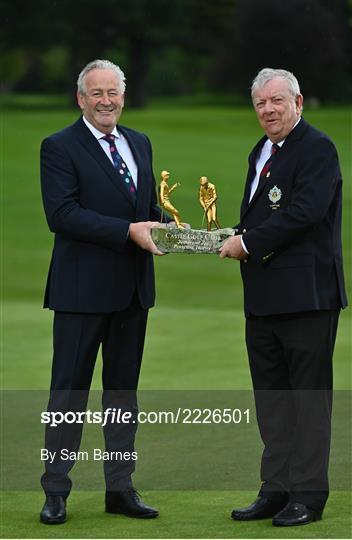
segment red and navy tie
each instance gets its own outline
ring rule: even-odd
[[[271,148],[271,154],[267,161],[265,163],[260,174],[260,178],[269,176],[269,174],[268,174],[273,161],[275,155],[280,148],[281,147],[277,144],[273,144]]]
[[[105,140],[109,143],[110,151],[114,166],[121,180],[125,185],[135,202],[136,199],[136,188],[134,184],[132,176],[127,166],[122,157],[118,151],[115,144],[115,136],[112,134],[108,134],[101,138]]]

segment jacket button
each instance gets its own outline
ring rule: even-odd
[[[243,262],[246,263],[247,263],[247,259],[244,259]]]
[[[241,232],[246,233],[247,232],[246,229],[242,229],[244,230]]]

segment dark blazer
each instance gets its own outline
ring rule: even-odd
[[[145,135],[124,127],[117,127],[127,139],[138,168],[138,186],[136,203],[119,178],[112,164],[98,142],[80,118],[76,123],[44,140],[41,149],[41,180],[43,201],[49,229],[56,234],[45,295],[44,307],[60,311],[90,313],[106,313],[124,309],[129,305],[136,289],[142,307],[147,308],[153,306],[155,295],[153,262],[152,255],[128,239],[128,230],[130,222],[160,220],[160,211],[156,205],[155,182],[152,169],[152,152],[150,142]]]
[[[244,287],[244,302],[246,315],[266,315],[317,310],[338,309],[347,305],[342,264],[341,231],[342,179],[336,149],[327,136],[311,126],[303,118],[288,136],[272,162],[269,176],[258,188],[248,206],[250,185],[255,175],[256,158],[267,137],[263,137],[249,155],[249,167],[241,211],[240,231],[244,232],[243,239],[250,254],[247,261],[240,264]]]

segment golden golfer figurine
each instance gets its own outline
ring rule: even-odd
[[[161,172],[161,182],[159,188],[159,198],[161,207],[172,215],[174,220],[176,224],[179,229],[185,229],[184,225],[181,223],[181,219],[180,215],[178,211],[171,203],[169,197],[174,190],[181,185],[180,182],[176,182],[172,187],[169,187],[168,182],[170,175],[168,171],[165,170]]]
[[[209,182],[207,177],[203,176],[200,178],[199,201],[204,210],[203,221],[205,215],[207,219],[207,230],[210,231],[214,222],[216,228],[220,229],[221,228],[216,216],[216,205],[217,195],[215,185]]]

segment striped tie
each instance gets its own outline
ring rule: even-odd
[[[270,172],[269,171],[273,161],[275,155],[280,148],[278,144],[273,144],[271,148],[271,154],[267,161],[265,163],[260,174],[260,178],[265,177],[267,177],[266,178],[270,176]]]

